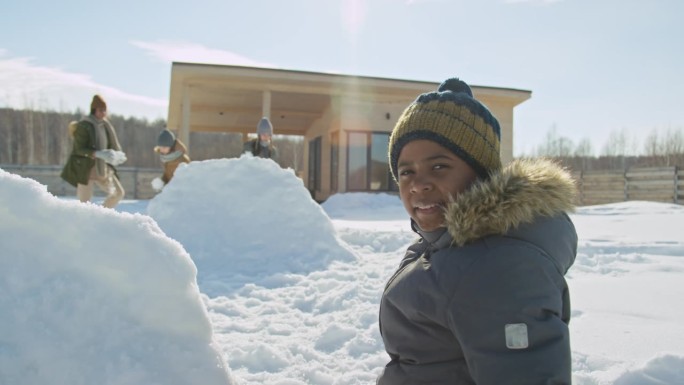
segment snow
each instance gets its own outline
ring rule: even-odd
[[[274,162],[249,161],[241,159],[219,159],[205,162],[194,162],[190,166],[177,169],[175,176],[184,183],[171,183],[149,203],[148,212],[168,236],[181,242],[193,259],[198,269],[198,277],[204,292],[212,296],[228,293],[249,283],[282,286],[292,274],[303,275],[326,268],[332,261],[351,262],[356,260],[356,255],[337,239],[332,222],[291,170],[283,170]],[[202,221],[200,226],[193,218]]]
[[[182,165],[162,192],[150,201],[123,201],[113,210],[50,195],[40,183],[0,171],[0,384],[233,384],[320,385],[371,384],[388,359],[378,331],[377,310],[384,284],[398,264],[407,245],[416,239],[398,197],[388,194],[350,193],[334,195],[322,205],[316,204],[292,170],[282,170],[271,161],[246,155],[238,159],[209,160]],[[572,216],[580,238],[577,260],[567,275],[574,313],[570,324],[573,356],[573,384],[586,385],[684,384],[684,230],[684,206],[651,202],[628,202],[579,208]]]
[[[181,244],[167,237],[152,218],[140,214],[120,213],[91,204],[60,200],[49,194],[43,185],[0,170],[0,310],[0,384],[189,384],[201,376],[203,384],[231,384],[230,375],[213,337],[209,318],[196,283],[196,267]]]

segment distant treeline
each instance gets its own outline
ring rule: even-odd
[[[0,108],[0,164],[51,165],[60,165],[65,163],[71,151],[72,141],[68,134],[68,123],[74,120],[80,120],[86,113],[79,111],[67,113]],[[151,122],[143,119],[112,114],[107,117],[114,127],[122,147],[127,156],[126,167],[152,168],[162,167],[159,158],[153,151],[158,135],[166,126],[166,122],[162,119]],[[242,151],[242,135],[221,133],[191,133],[188,152],[193,160],[239,157]],[[302,169],[303,140],[296,138],[276,136],[273,143],[279,148],[279,162],[282,167],[298,171]]]
[[[553,126],[547,133],[544,142],[530,155],[526,155],[522,157],[546,157],[560,160],[566,166],[574,170],[581,171],[626,169],[637,167],[643,168],[656,167],[684,167],[684,133],[683,129],[652,130],[641,143],[635,139],[625,130],[612,132],[607,141],[600,150],[601,155],[595,156],[594,143],[586,138],[575,144],[572,140],[559,134]]]
[[[618,170],[624,170],[636,168],[671,167],[676,165],[680,169],[684,168],[684,152],[673,156],[648,156],[644,155],[636,156],[626,156],[622,155],[610,156],[605,155],[597,157],[591,156],[584,157],[578,156],[566,156],[538,155],[538,157],[543,157],[557,160],[561,164],[569,169],[576,171],[595,171]]]
[[[684,132],[680,129],[660,133],[654,130],[641,145],[630,139],[626,131],[612,134],[598,157],[593,155],[592,142],[586,139],[576,144],[559,134],[553,127],[548,133],[543,144],[532,154],[523,157],[545,157],[560,160],[566,167],[580,171],[626,169],[632,167],[662,167],[673,166],[684,167]],[[64,113],[0,108],[0,164],[45,165],[63,165],[71,151],[72,142],[68,135],[68,122],[82,118],[85,112]],[[161,167],[159,158],[153,151],[158,134],[167,125],[164,120],[149,121],[139,118],[110,115],[109,119],[113,125],[128,159],[125,167],[154,168]],[[238,157],[242,151],[242,135],[225,133],[190,133],[189,154],[195,160]],[[302,170],[304,142],[299,137],[276,136],[273,141],[279,150],[279,164],[285,168],[291,168],[298,172]],[[637,151],[637,147],[642,147],[642,151]],[[642,155],[627,155],[636,153]]]

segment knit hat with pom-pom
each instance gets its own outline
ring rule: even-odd
[[[172,147],[175,145],[176,141],[175,135],[170,131],[167,129],[163,129],[160,133],[157,139],[157,145],[163,147]]]
[[[393,130],[389,140],[389,159],[391,171],[395,179],[398,179],[397,168],[398,159],[402,149],[408,142],[420,139],[431,140],[450,150],[473,168],[480,178],[487,179],[492,172],[501,168],[500,149],[500,127],[498,121],[484,105],[474,98],[470,87],[464,82],[456,78],[450,78],[442,83],[436,92],[422,94],[404,110]]]
[[[267,117],[263,117],[259,122],[257,126],[257,134],[260,135],[262,134],[273,135],[273,127],[270,121]]]
[[[91,108],[91,112],[93,112],[98,108],[105,110],[107,109],[107,106],[105,101],[104,100],[100,95],[97,94],[93,96],[93,97],[90,108]]]

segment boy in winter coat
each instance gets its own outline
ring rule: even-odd
[[[170,182],[178,166],[182,163],[188,163],[191,161],[188,155],[186,146],[170,131],[166,129],[159,134],[157,141],[157,146],[154,147],[154,151],[159,154],[160,159],[164,166],[164,171],[161,178],[157,177],[152,182],[152,186],[156,191],[160,191],[164,186]]]
[[[91,103],[90,114],[78,122],[72,122],[69,127],[70,134],[73,139],[72,151],[61,173],[61,177],[70,184],[77,188],[77,197],[82,202],[90,201],[93,195],[94,184],[107,194],[103,203],[103,207],[114,208],[124,196],[125,192],[118,178],[115,167],[126,161],[125,153],[121,149],[116,133],[110,122],[106,119],[107,111],[107,106],[103,98],[99,95],[94,95]]]
[[[278,158],[278,153],[277,148],[272,144],[273,127],[270,121],[267,117],[263,117],[257,125],[257,138],[248,141],[243,144],[243,153],[251,153],[253,156],[272,159],[277,162]]]
[[[573,210],[576,187],[570,175],[552,162],[543,160],[515,161],[503,169],[500,158],[500,128],[496,119],[487,108],[474,98],[469,85],[453,77],[441,84],[437,92],[421,94],[403,113],[390,136],[388,164],[399,187],[400,198],[411,219],[412,228],[421,236],[407,251],[397,270],[388,282],[382,296],[379,315],[380,329],[386,350],[391,359],[377,380],[378,385],[451,384],[501,385],[506,384],[571,384],[571,355],[569,335],[570,299],[564,275],[575,259],[577,244],[576,231],[566,212]]]

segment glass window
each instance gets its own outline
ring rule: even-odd
[[[321,185],[320,181],[321,177],[320,173],[321,155],[321,137],[313,138],[309,143],[309,152],[308,185],[309,189],[314,197],[315,191],[321,191]]]
[[[353,132],[349,133],[348,156],[348,175],[347,182],[348,190],[367,190],[368,160],[368,133],[357,133]]]
[[[348,134],[349,141],[348,156],[348,161],[347,190],[352,191],[398,191],[397,186],[392,177],[389,168],[387,156],[389,140],[389,133],[382,133],[352,132]]]
[[[370,157],[371,161],[370,168],[370,182],[369,189],[385,191],[389,190],[389,175],[388,156],[387,156],[389,140],[389,135],[382,133],[373,133],[371,138]]]
[[[330,184],[331,192],[334,193],[338,191],[339,160],[339,132],[333,132],[331,135],[331,156],[330,163],[331,167],[330,172]]]

